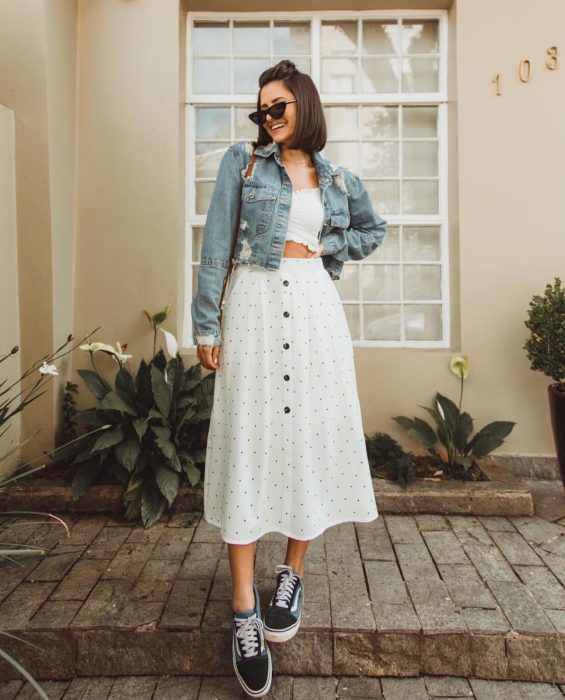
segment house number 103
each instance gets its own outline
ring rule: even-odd
[[[546,50],[547,58],[544,66],[549,70],[556,70],[559,66],[559,52],[557,46],[551,46]],[[526,83],[530,81],[532,76],[532,70],[531,61],[528,59],[522,59],[519,65],[519,78],[522,82]],[[501,95],[501,73],[497,73],[494,77],[491,82],[495,83],[496,87],[496,95]]]

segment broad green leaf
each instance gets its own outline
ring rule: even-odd
[[[179,474],[165,467],[159,466],[156,470],[155,475],[157,484],[162,494],[167,500],[169,507],[171,506],[177,496],[180,480]]]
[[[117,426],[111,430],[109,430],[104,433],[97,439],[92,448],[92,453],[98,452],[121,442],[125,438],[122,426]]]
[[[81,464],[74,474],[71,489],[71,497],[73,501],[78,500],[93,483],[102,471],[104,467],[104,463],[97,454],[90,460]]]
[[[148,480],[144,484],[141,500],[141,516],[145,528],[149,528],[157,522],[163,513],[166,503],[166,501],[154,483],[154,479]]]
[[[170,387],[165,380],[163,372],[158,369],[155,365],[151,365],[151,382],[154,400],[161,414],[166,418],[168,418],[170,412],[172,392]]]
[[[437,391],[435,399],[440,405],[444,413],[446,425],[448,430],[453,433],[456,427],[459,411],[455,403]]]
[[[199,469],[190,462],[183,465],[183,469],[192,487],[196,486],[200,482],[201,478],[201,473]]]
[[[147,418],[140,418],[142,417],[133,419],[132,424],[140,442],[141,442],[146,432],[147,428],[149,424]]]
[[[105,409],[111,409],[137,416],[137,412],[135,407],[129,405],[124,399],[124,398],[115,392],[111,391],[106,394],[106,396],[100,401],[100,406]]]
[[[114,448],[114,454],[116,459],[123,468],[126,469],[129,474],[133,473],[141,448],[139,441],[135,436],[129,436]]]
[[[99,401],[111,390],[111,388],[108,383],[96,372],[92,370],[82,369],[77,369],[78,373],[81,377],[89,389]]]

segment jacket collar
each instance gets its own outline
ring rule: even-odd
[[[318,172],[320,183],[324,180],[327,184],[331,184],[332,178],[339,172],[339,166],[332,163],[321,155],[320,151],[313,151],[312,156],[314,164]],[[255,152],[258,156],[267,157],[274,155],[275,159],[282,168],[282,163],[280,157],[280,148],[277,142],[273,141],[269,143],[256,148]]]

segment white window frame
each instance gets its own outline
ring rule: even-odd
[[[192,322],[190,308],[192,299],[193,273],[196,266],[192,261],[192,228],[205,226],[206,215],[195,215],[195,182],[194,163],[190,155],[194,152],[195,130],[195,106],[239,106],[255,108],[256,93],[238,95],[236,101],[232,95],[192,93],[192,71],[193,67],[192,36],[194,23],[198,21],[247,21],[291,20],[311,22],[310,75],[318,88],[324,106],[393,105],[402,109],[402,105],[436,106],[438,110],[438,213],[426,215],[391,215],[377,211],[388,223],[388,227],[401,226],[433,225],[439,227],[441,255],[438,261],[409,261],[413,264],[441,266],[441,300],[404,300],[403,275],[400,274],[400,301],[367,302],[360,295],[355,302],[360,310],[360,323],[363,328],[363,304],[399,304],[401,312],[401,335],[404,336],[404,309],[405,305],[438,304],[443,307],[442,321],[443,339],[435,341],[427,340],[353,340],[353,346],[376,348],[384,347],[429,349],[450,347],[451,329],[449,245],[448,178],[447,85],[448,29],[448,10],[388,10],[338,11],[326,10],[302,12],[187,12],[186,38],[185,161],[186,165],[185,198],[184,257],[184,279],[181,285],[182,309],[180,336],[183,350],[196,350],[192,340]],[[414,95],[398,93],[371,94],[357,93],[321,93],[321,57],[320,42],[322,20],[338,20],[357,19],[384,20],[417,19],[438,19],[439,53],[438,91]],[[399,261],[346,261],[344,265],[404,265],[401,250]],[[402,159],[400,159],[398,179],[402,182]],[[233,118],[230,123],[230,138],[233,143]],[[402,144],[402,132],[397,137]],[[233,46],[229,54],[233,56]]]

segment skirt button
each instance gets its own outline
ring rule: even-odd
[[[291,314],[287,311],[286,310],[283,314],[284,317],[289,317],[290,315]]]
[[[290,411],[290,407],[286,406],[284,408],[285,413],[289,413]]]
[[[288,374],[285,374],[287,375],[283,375],[285,376],[283,377],[285,381],[288,381],[290,378]]]
[[[284,286],[288,286],[289,285],[289,281],[288,280],[284,280],[283,283]]]
[[[283,346],[284,349],[288,349],[289,347],[289,343],[284,343]]]

